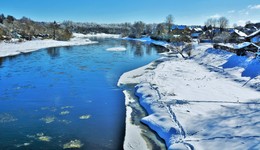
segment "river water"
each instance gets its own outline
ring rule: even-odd
[[[61,149],[75,146],[84,149],[109,149],[114,150],[123,148],[123,144],[125,129],[125,111],[124,96],[121,89],[116,86],[119,78],[123,73],[144,65],[158,58],[161,51],[155,47],[137,42],[117,39],[95,39],[100,43],[91,45],[54,48],[43,49],[35,52],[12,57],[0,58],[0,149]],[[118,46],[125,47],[127,51],[117,52],[108,51],[105,49]]]

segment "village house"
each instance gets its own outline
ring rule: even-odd
[[[199,37],[203,32],[202,28],[198,27],[193,27],[195,28],[190,28],[191,32],[191,37],[195,39],[198,39]]]
[[[257,45],[253,43],[249,42],[245,42],[234,46],[234,48],[239,56],[241,55],[245,55],[246,53],[246,51],[256,53],[260,51],[260,47]]]
[[[260,44],[260,29],[251,34],[246,37],[246,40],[249,42]]]
[[[186,34],[190,33],[190,29],[185,25],[173,25],[171,31],[173,34],[178,35]]]
[[[247,34],[246,34],[243,32],[239,30],[235,29],[231,30],[229,30],[230,35],[230,39],[229,42],[232,43],[241,43],[246,41]]]

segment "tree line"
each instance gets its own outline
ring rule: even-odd
[[[10,40],[14,38],[22,40],[31,40],[35,38],[40,38],[42,39],[47,38],[51,38],[57,40],[69,40],[72,36],[72,32],[69,31],[66,27],[61,24],[59,24],[56,22],[38,22],[34,21],[29,18],[25,17],[23,17],[20,19],[16,19],[15,17],[11,16],[10,15],[6,16],[2,13],[0,16],[0,40]]]

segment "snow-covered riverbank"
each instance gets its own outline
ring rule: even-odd
[[[138,69],[128,72],[121,76],[118,85],[121,86],[127,84],[136,84],[136,94],[139,98],[140,104],[145,108],[149,115],[141,120],[144,123],[157,132],[166,142],[168,149],[220,149],[237,149],[260,149],[259,141],[260,99],[260,62],[254,59],[245,57],[239,57],[234,54],[225,51],[212,49],[212,44],[202,44],[197,46],[192,52],[192,59],[185,60],[177,54],[172,54],[162,58],[158,61]]]
[[[38,50],[43,48],[56,47],[65,46],[84,45],[97,43],[97,42],[89,40],[88,38],[94,37],[113,38],[119,38],[119,35],[103,34],[88,34],[86,35],[77,33],[73,33],[73,38],[69,41],[58,41],[49,39],[45,40],[35,40],[18,43],[10,43],[0,42],[0,57],[3,57],[17,55],[22,53],[26,53]]]

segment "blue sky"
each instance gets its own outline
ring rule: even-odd
[[[9,14],[19,18],[25,16],[38,21],[51,21],[55,20],[59,21],[68,20],[83,22],[111,23],[132,22],[141,20],[148,23],[156,23],[163,22],[168,14],[172,14],[174,16],[176,24],[203,25],[207,18],[213,17],[226,16],[230,21],[231,26],[233,23],[242,24],[249,20],[253,22],[260,22],[260,0],[1,0],[0,5],[0,13]]]

